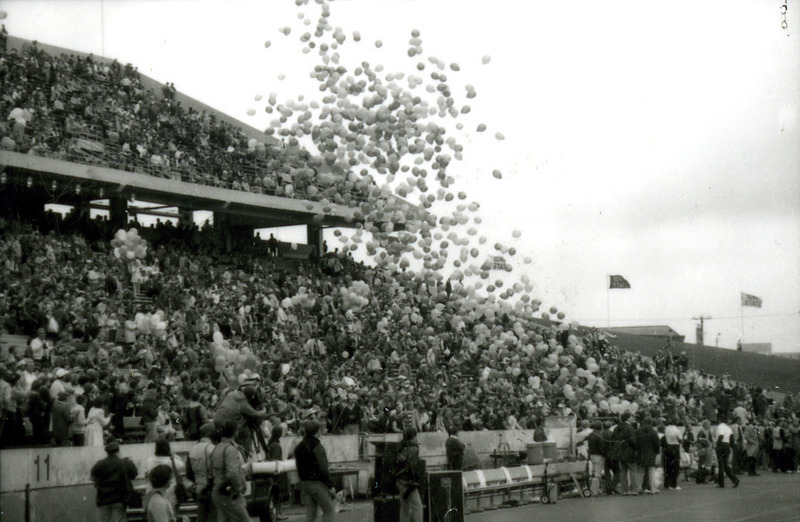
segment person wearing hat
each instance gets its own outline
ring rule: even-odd
[[[132,488],[131,481],[136,478],[138,472],[134,463],[128,458],[123,459],[119,457],[120,446],[115,440],[105,446],[107,457],[95,463],[91,470],[91,478],[96,488],[96,505],[98,509],[98,520],[102,522],[114,522],[126,520],[128,498],[129,492]]]
[[[400,522],[423,522],[423,507],[419,491],[420,480],[419,471],[420,464],[418,444],[416,440],[417,432],[415,428],[406,428],[403,433],[403,437],[398,450],[395,477],[397,487],[400,494],[400,513],[399,518]]]
[[[203,522],[216,519],[212,514],[213,507],[210,490],[207,488],[212,471],[210,462],[210,458],[215,446],[212,437],[216,438],[216,428],[214,424],[209,422],[201,426],[199,430],[200,439],[189,451],[187,462],[187,477],[194,482],[198,505],[197,514],[197,522]]]
[[[300,480],[300,488],[306,508],[306,522],[312,522],[316,521],[318,508],[322,510],[322,522],[332,522],[334,518],[334,505],[332,500],[335,493],[329,472],[327,456],[325,450],[317,436],[319,429],[319,425],[316,421],[310,420],[303,425],[304,437],[298,444],[294,451],[298,476]]]
[[[50,394],[52,399],[56,400],[59,394],[60,393],[66,391],[65,384],[63,380],[68,373],[67,369],[60,368],[55,369],[55,378],[50,387]]]

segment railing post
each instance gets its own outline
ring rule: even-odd
[[[25,489],[25,493],[24,497],[25,499],[24,518],[25,522],[31,522],[30,505],[30,493],[31,489],[29,483],[27,483]]]

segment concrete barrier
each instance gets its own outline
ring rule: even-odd
[[[62,522],[73,520],[89,520],[95,517],[95,492],[90,477],[90,470],[97,461],[106,456],[102,447],[60,448],[51,447],[7,450],[0,451],[0,503],[4,512],[2,520],[24,520],[26,486],[30,486],[31,521],[58,520]],[[375,453],[370,441],[400,441],[401,434],[382,434],[378,435],[332,435],[319,437],[330,462],[334,466],[359,469],[358,494],[368,494]],[[491,467],[490,455],[502,441],[513,451],[522,451],[533,438],[533,430],[510,431],[461,432],[458,438],[475,449],[484,467]],[[418,435],[421,457],[426,460],[430,469],[442,468],[447,462],[444,447],[447,436],[445,432],[425,432]],[[154,443],[121,445],[120,456],[130,458],[139,470],[137,482],[143,482],[146,460],[154,454]],[[566,452],[574,438],[570,428],[548,429],[548,437]],[[284,437],[281,441],[285,459],[289,457],[300,437]],[[186,454],[195,442],[171,442],[173,453]]]

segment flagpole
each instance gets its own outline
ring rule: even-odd
[[[607,289],[607,327],[610,327],[610,275],[607,275],[606,285]]]

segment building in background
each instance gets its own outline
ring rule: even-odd
[[[741,343],[741,351],[753,353],[757,353],[767,355],[772,355],[772,343]]]

